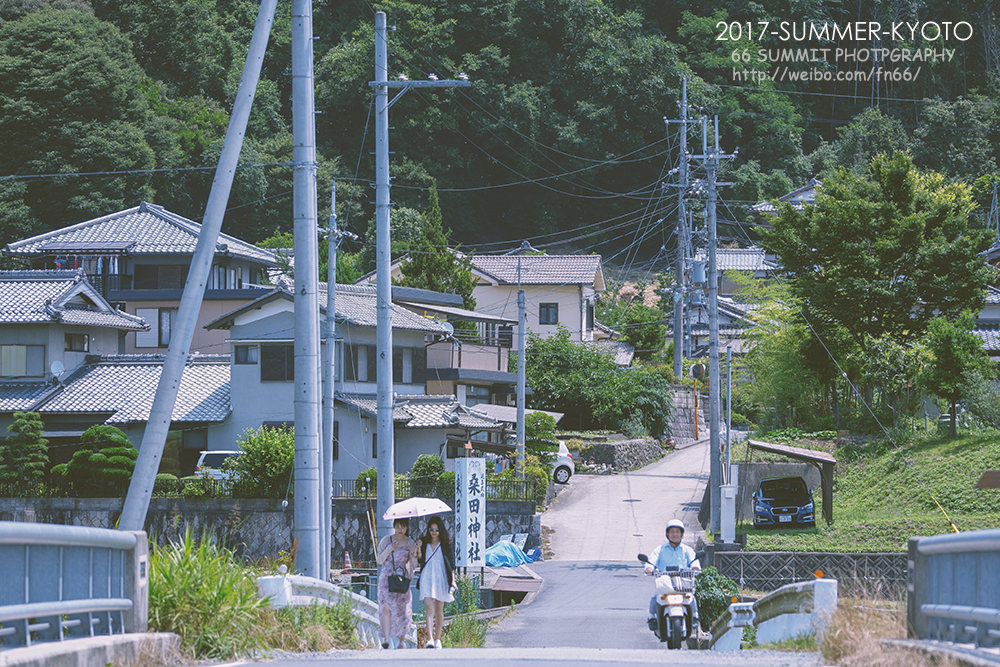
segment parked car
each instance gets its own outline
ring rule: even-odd
[[[815,526],[815,507],[811,492],[802,477],[782,477],[762,480],[753,496],[754,506],[754,527],[794,525]]]
[[[223,469],[223,463],[228,459],[238,457],[242,451],[232,450],[214,450],[212,451],[201,451],[195,470],[194,476],[199,478],[207,476],[219,480],[223,480],[230,479],[233,473]]]
[[[553,481],[559,484],[566,484],[575,472],[575,465],[574,460],[564,441],[559,441],[559,448],[553,468]]]

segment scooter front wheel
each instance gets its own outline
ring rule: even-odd
[[[675,616],[670,618],[670,633],[668,643],[668,649],[680,649],[683,642],[684,628],[684,618],[680,616]]]

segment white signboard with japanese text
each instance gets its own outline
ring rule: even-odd
[[[485,461],[481,458],[460,458],[455,461],[456,504],[455,511],[455,563],[457,567],[485,567],[486,518],[485,499]]]

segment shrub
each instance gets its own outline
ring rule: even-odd
[[[160,547],[152,546],[149,556],[149,629],[155,632],[173,632],[181,637],[182,647],[198,658],[228,659],[262,647],[257,629],[264,602],[258,598],[254,579],[245,572],[231,553],[217,545],[206,534],[196,546],[189,528],[183,540]]]
[[[377,469],[373,467],[360,472],[356,479],[356,493],[360,495],[365,495],[372,497],[376,495],[377,491]]]
[[[289,488],[294,469],[295,442],[293,428],[271,428],[262,426],[259,430],[247,429],[237,439],[237,446],[241,451],[240,456],[228,458],[222,465],[222,469],[233,473],[233,496],[238,497],[259,497],[274,500],[283,498]]]
[[[162,496],[173,496],[180,495],[183,489],[183,484],[175,475],[164,473],[157,474],[154,482],[153,495]]]
[[[409,474],[412,494],[416,496],[430,496],[434,494],[439,476],[444,473],[444,463],[438,455],[424,454],[417,458]]]
[[[269,648],[298,652],[323,652],[337,648],[356,649],[360,647],[355,636],[356,620],[350,598],[345,595],[335,604],[329,605],[314,604],[300,607],[288,607],[278,610],[265,610],[264,617],[260,626],[264,641]]]
[[[7,431],[11,433],[0,445],[0,484],[37,485],[42,482],[49,461],[48,454],[48,441],[42,437],[44,425],[38,412],[14,412],[14,422],[7,427]]]
[[[480,609],[480,590],[475,579],[468,577],[458,577],[456,581],[458,589],[455,595],[455,601],[446,605],[444,612],[451,620],[443,635],[442,640],[447,647],[483,647],[489,622],[478,620],[474,613]]]
[[[445,472],[438,477],[436,485],[436,495],[440,498],[452,498],[455,494],[455,474],[452,470],[448,472]]]
[[[115,427],[103,425],[96,425],[87,429],[81,437],[81,449],[75,452],[68,463],[53,468],[53,473],[62,474],[72,484],[75,491],[82,495],[118,494],[124,489],[130,479],[138,453],[123,431]]]
[[[702,570],[696,577],[696,598],[702,627],[707,630],[711,628],[712,624],[728,609],[733,597],[738,596],[738,588],[734,581],[721,575],[715,567],[709,567]]]

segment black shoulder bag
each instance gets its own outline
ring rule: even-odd
[[[391,556],[393,567],[393,573],[388,576],[388,591],[392,593],[404,593],[408,591],[410,582],[410,579],[402,575],[396,573],[396,566],[394,560],[394,553]]]

